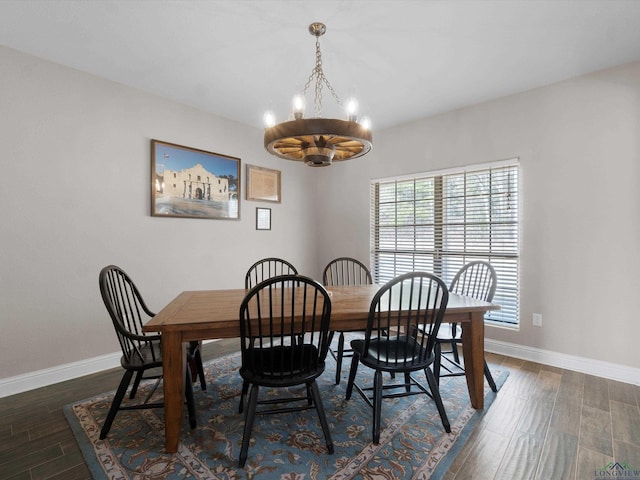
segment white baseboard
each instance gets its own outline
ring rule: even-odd
[[[485,349],[490,352],[561,368],[632,384],[640,386],[640,369],[587,358],[574,356],[490,339],[485,339]],[[0,398],[65,381],[119,366],[120,352],[98,356],[84,360],[24,374],[0,380]]]
[[[556,352],[489,339],[485,339],[485,351],[490,352],[569,370],[636,385],[640,385],[640,369],[583,357],[579,357]]]
[[[120,366],[121,351],[116,353],[107,354],[87,359],[20,375],[3,379],[0,379],[0,398],[20,393],[42,387],[77,378],[83,376],[99,372]],[[206,340],[202,343],[209,343],[217,340]],[[115,390],[116,385],[112,386]]]
[[[0,379],[0,398],[61,382],[120,366],[120,362],[121,352],[104,355],[41,370],[20,375],[3,379]]]

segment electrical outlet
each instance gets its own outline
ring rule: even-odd
[[[542,325],[542,314],[534,313],[532,315],[532,320],[533,326],[541,327]]]

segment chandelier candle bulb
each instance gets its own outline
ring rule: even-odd
[[[299,95],[295,95],[292,102],[293,106],[293,115],[296,120],[303,118],[305,109],[305,103],[303,97]]]
[[[276,121],[274,113],[270,111],[266,111],[263,117],[265,128],[269,128],[273,127],[276,123]]]
[[[357,121],[357,119],[358,105],[356,100],[352,98],[347,103],[347,109],[346,107],[348,121],[353,121],[353,122]]]

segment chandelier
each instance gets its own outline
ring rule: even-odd
[[[304,161],[306,165],[315,167],[331,165],[332,161],[341,161],[356,158],[364,155],[372,149],[372,136],[368,119],[359,122],[356,114],[357,104],[354,100],[349,101],[346,110],[324,73],[322,67],[322,56],[319,39],[326,31],[326,26],[321,23],[312,23],[309,27],[310,34],[316,37],[316,59],[315,66],[304,87],[302,94],[293,98],[293,119],[276,125],[273,112],[266,112],[265,118],[264,147],[272,154],[289,160]],[[345,111],[345,119],[322,118],[322,92],[325,85],[340,108]],[[305,96],[312,82],[314,85],[314,104],[315,118],[304,118]]]

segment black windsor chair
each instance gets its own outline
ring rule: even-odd
[[[430,368],[434,360],[434,351],[435,339],[448,303],[448,290],[443,281],[434,275],[422,272],[413,272],[398,276],[383,286],[372,299],[365,338],[350,341],[353,354],[345,399],[350,399],[354,387],[361,396],[373,409],[373,443],[378,445],[380,437],[382,400],[387,398],[420,394],[428,394],[435,402],[445,431],[450,432],[450,426],[434,375]],[[373,386],[365,388],[358,385],[355,381],[359,363],[375,370]],[[404,373],[404,383],[394,382],[384,386],[382,372]],[[416,380],[412,373],[420,370],[424,371],[428,384],[429,390]]]
[[[266,280],[252,288],[247,294],[240,308],[240,322],[242,363],[240,372],[243,382],[240,409],[242,413],[246,395],[249,391],[245,415],[245,424],[239,462],[241,469],[245,465],[253,425],[256,415],[293,412],[315,408],[323,431],[328,452],[333,454],[334,448],[316,380],[324,371],[328,348],[331,301],[327,291],[317,282],[307,277],[296,275],[283,275]],[[276,398],[270,395],[267,399],[259,400],[259,387],[283,388],[305,384],[306,396],[287,396]]]
[[[371,274],[369,270],[363,263],[356,259],[348,257],[341,257],[335,259],[328,263],[323,272],[323,284],[327,287],[345,285],[369,285],[373,283]],[[339,331],[338,344],[335,350],[330,348],[330,352],[336,361],[336,371],[335,384],[338,385],[340,381],[343,358],[352,356],[352,350],[344,348],[345,331]],[[335,332],[331,331],[330,345]]]
[[[480,261],[475,261],[466,264],[457,272],[451,283],[449,290],[450,292],[490,302],[493,300],[497,284],[497,275],[494,268],[488,262]],[[460,376],[465,375],[464,368],[459,358],[458,345],[463,344],[460,335],[460,329],[456,323],[443,325],[436,338],[435,351],[436,357],[433,370],[438,382],[441,377]],[[497,393],[496,385],[485,359],[484,364],[484,374],[491,389]],[[449,345],[450,350],[442,351],[442,344]],[[445,354],[449,353],[451,358]]]
[[[102,298],[113,323],[122,350],[121,365],[125,370],[100,433],[100,439],[106,438],[118,411],[164,407],[164,402],[149,402],[162,377],[161,371],[162,365],[161,334],[148,334],[142,331],[143,324],[154,315],[146,305],[139,291],[129,276],[120,268],[111,264],[103,268],[99,275],[99,285]],[[136,375],[129,395],[130,399],[134,399],[142,379],[157,379],[156,383],[142,403],[122,406],[122,402],[134,374]],[[195,428],[196,423],[191,374],[188,368],[185,383],[185,395],[191,428]],[[191,342],[187,354],[187,361],[198,364],[198,373],[203,391],[206,387],[198,342]]]

